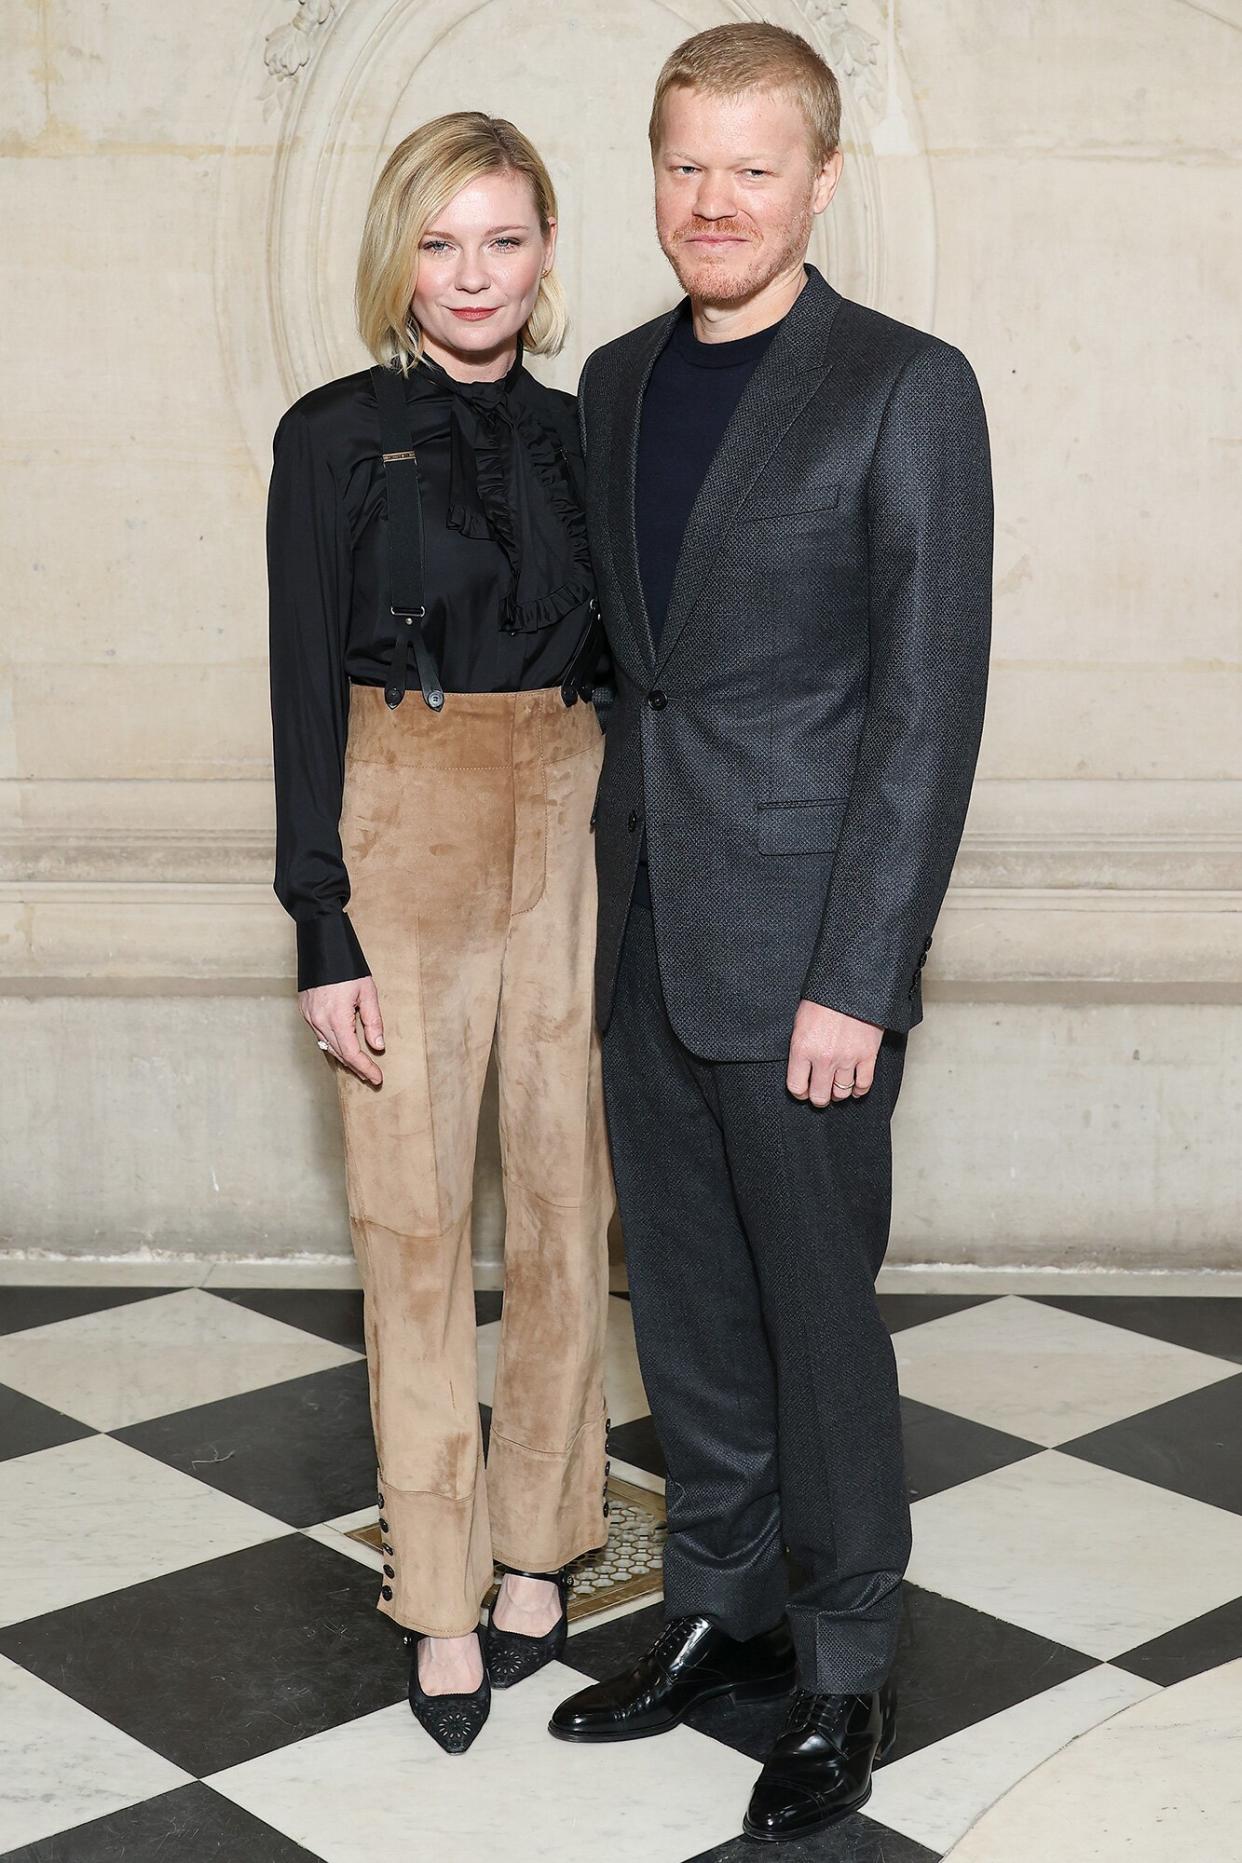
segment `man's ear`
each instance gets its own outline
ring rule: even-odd
[[[813,211],[817,214],[825,210],[833,198],[841,176],[844,160],[842,151],[838,148],[827,159],[820,169],[815,181],[812,203]]]

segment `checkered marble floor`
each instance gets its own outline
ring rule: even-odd
[[[653,1637],[661,1607],[644,1599],[576,1624],[563,1661],[500,1697],[479,1743],[461,1760],[442,1757],[409,1716],[400,1635],[374,1608],[379,1555],[350,1534],[374,1519],[374,1475],[358,1293],[325,1289],[78,1286],[0,1287],[0,1856],[4,1863],[296,1863],[358,1863],[393,1854],[431,1863],[477,1863],[502,1851],[512,1863],[739,1863],[758,1851],[738,1835],[749,1787],[782,1715],[781,1705],[713,1706],[663,1739],[585,1750],[550,1741],[544,1724],[556,1700],[630,1660]],[[922,1863],[941,1856],[1020,1776],[1120,1710],[1242,1654],[1242,1301],[1227,1298],[902,1296],[883,1297],[901,1372],[915,1535],[899,1675],[900,1739],[864,1815],[782,1852],[793,1863]],[[616,1477],[659,1492],[664,1468],[637,1371],[628,1301],[612,1297],[608,1378]],[[479,1294],[481,1395],[489,1396],[502,1297]]]

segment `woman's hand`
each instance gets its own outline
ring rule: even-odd
[[[362,1049],[356,1034],[356,1019],[360,1017],[365,1038],[371,1048],[380,1051],[384,1049],[384,1036],[376,986],[373,977],[369,975],[361,978],[317,987],[299,992],[298,1003],[301,1014],[331,1055],[369,1084],[380,1086],[383,1078],[381,1070]]]

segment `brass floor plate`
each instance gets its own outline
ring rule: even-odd
[[[573,1566],[574,1583],[569,1600],[569,1618],[572,1623],[636,1599],[659,1594],[662,1584],[662,1561],[665,1533],[665,1508],[662,1496],[613,1476],[608,1480],[609,1536],[607,1546],[583,1556]],[[347,1535],[379,1552],[382,1541],[377,1521],[350,1531]],[[494,1583],[484,1602],[490,1605],[497,1589]]]

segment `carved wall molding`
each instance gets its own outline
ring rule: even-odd
[[[1157,833],[1104,830],[1020,832],[966,829],[952,880],[955,894],[988,890],[1047,908],[1057,893],[1089,894],[1124,911],[1127,894],[1183,899],[1190,893],[1242,894],[1242,834],[1229,830]],[[98,885],[210,883],[270,885],[274,841],[268,829],[235,827],[212,831],[190,824],[143,829],[114,827],[66,832],[63,827],[19,827],[0,830],[0,882],[17,887],[66,882]]]
[[[280,87],[296,80],[311,58],[317,39],[346,0],[297,0],[298,10],[293,17],[267,34],[264,45],[264,61],[270,79],[260,92],[260,98],[265,101],[279,91]]]
[[[272,429],[281,409],[308,388],[367,362],[352,326],[352,271],[369,189],[388,150],[420,119],[470,100],[501,110],[519,69],[528,73],[524,127],[550,146],[554,177],[577,214],[562,243],[599,252],[615,234],[610,206],[612,166],[596,159],[601,146],[650,187],[639,103],[660,58],[678,39],[708,24],[753,15],[745,0],[631,0],[643,36],[633,85],[621,87],[625,110],[608,88],[610,59],[583,62],[583,37],[610,31],[608,10],[582,20],[576,39],[555,10],[515,12],[521,0],[304,0],[293,15],[259,30],[242,66],[226,145],[243,159],[220,163],[215,269],[218,324],[241,427],[258,474],[267,477]],[[878,0],[770,0],[762,14],[801,32],[822,48],[842,83],[846,176],[830,211],[817,222],[810,256],[841,290],[906,320],[930,325],[934,314],[936,245],[934,200],[913,89],[900,57],[888,8]],[[549,372],[561,386],[573,386],[586,348],[674,303],[679,289],[659,254],[646,209],[633,227],[634,247],[607,302],[575,303],[578,346]],[[494,22],[495,64],[460,84],[451,51],[458,37],[479,32],[481,19]],[[524,27],[522,65],[500,55],[515,17]],[[275,92],[281,109],[274,129],[266,125]],[[266,166],[252,158],[266,143],[273,151]],[[444,96],[446,73],[462,95]]]

